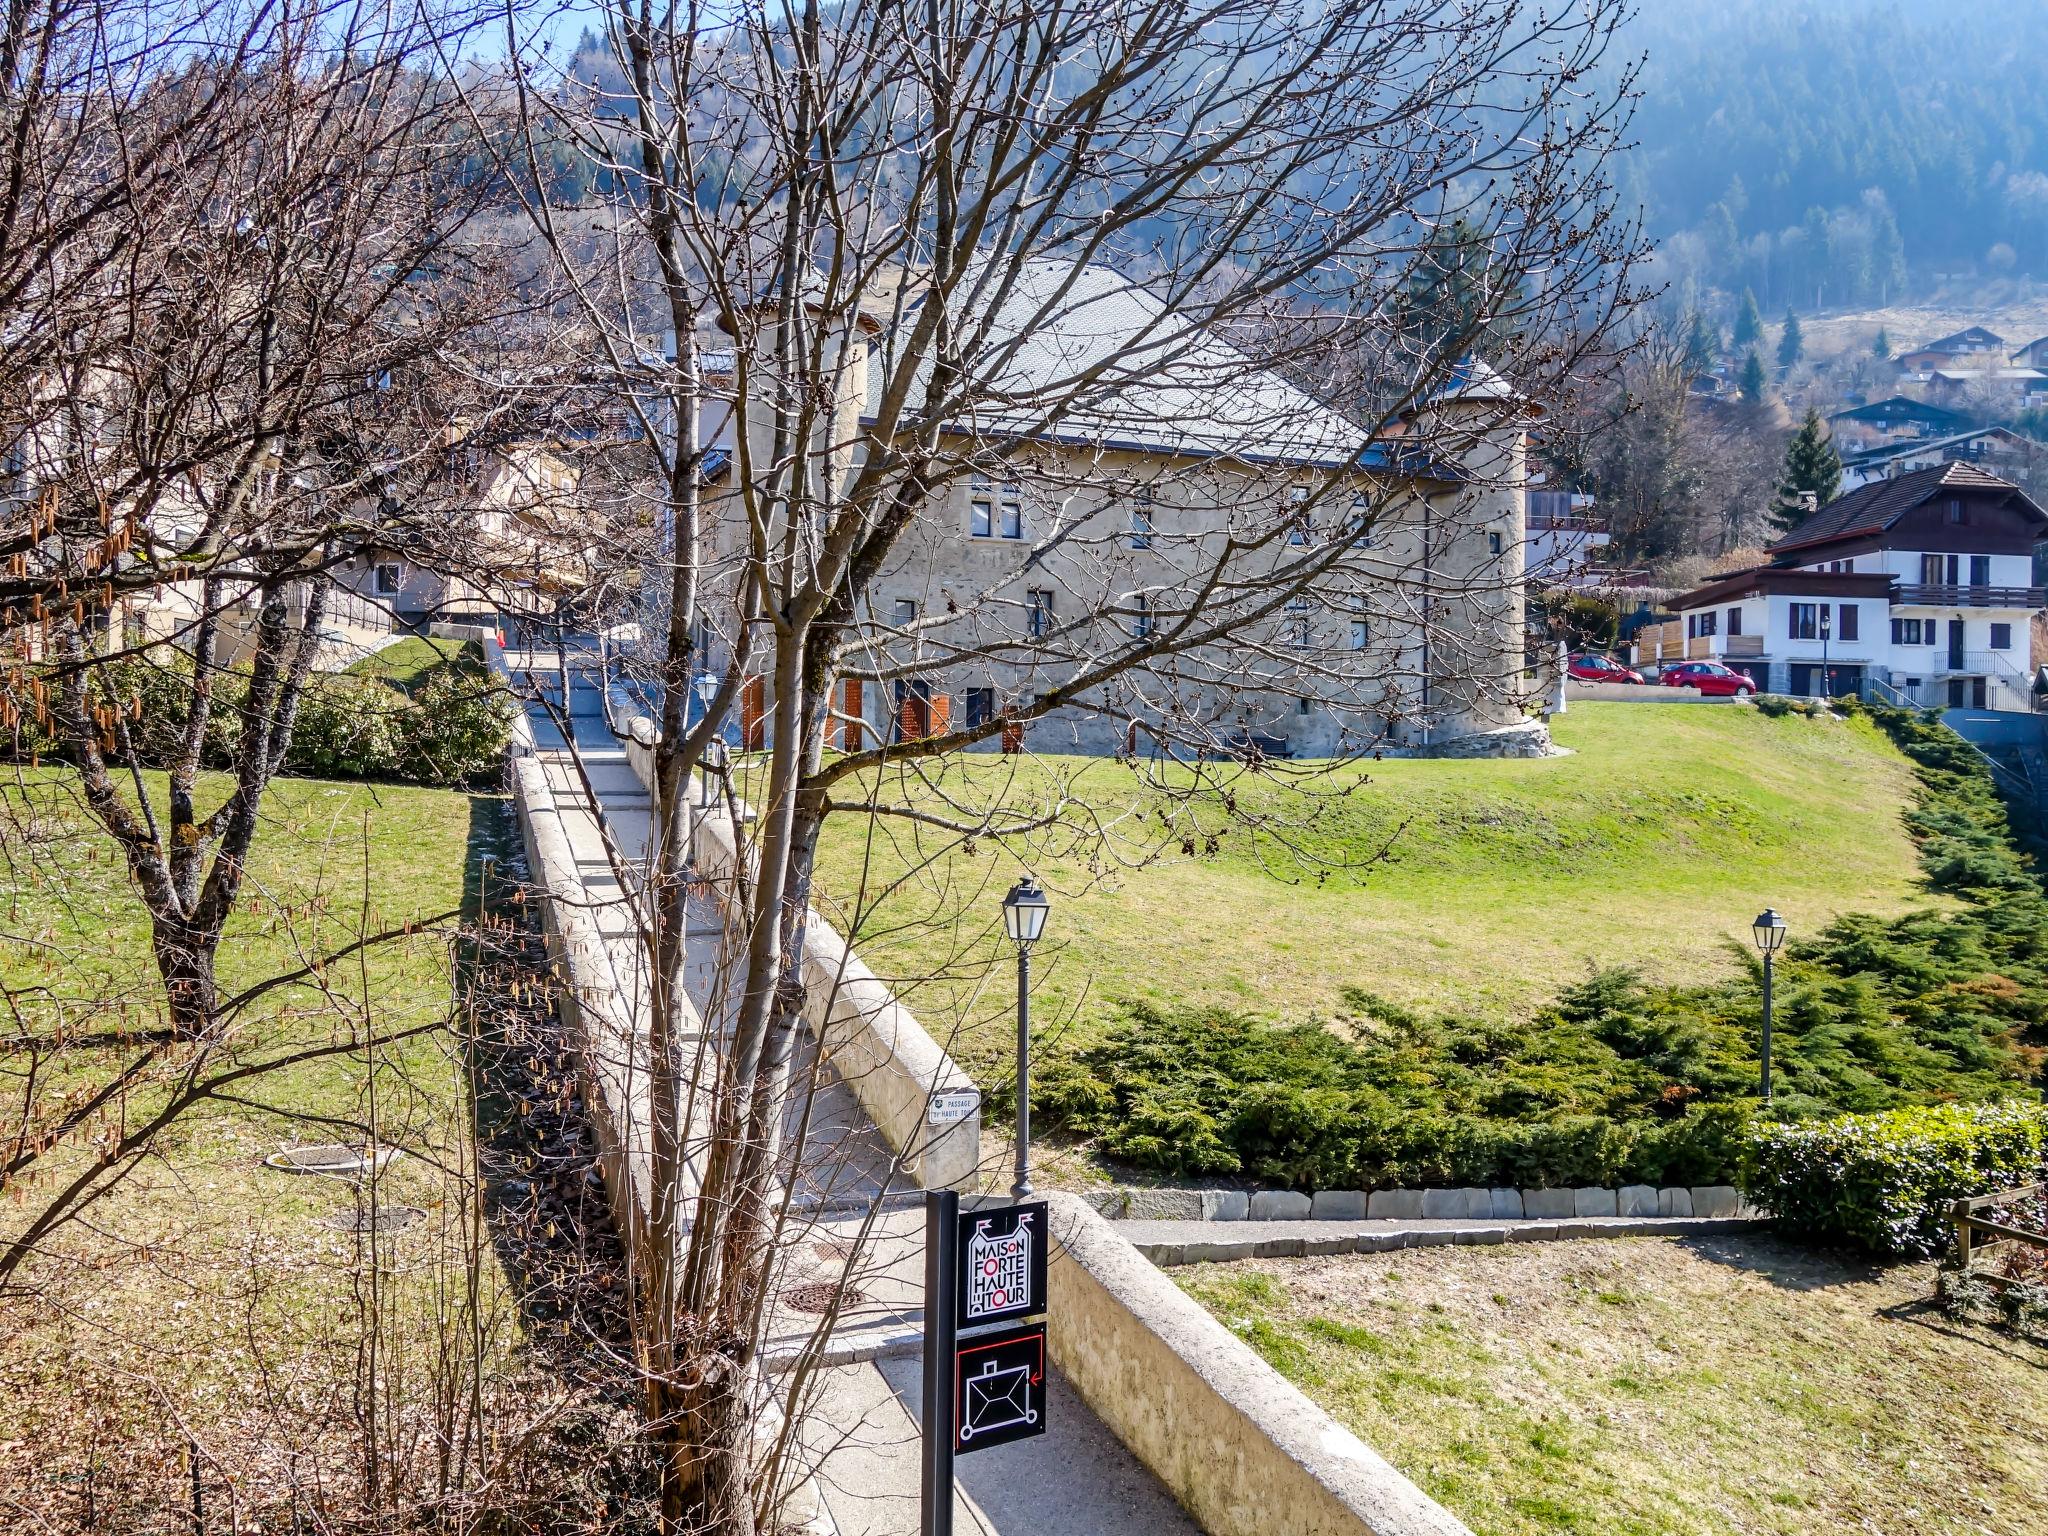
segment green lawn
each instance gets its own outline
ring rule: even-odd
[[[925,808],[1046,805],[1061,794],[1102,823],[1101,839],[1052,832],[1025,839],[1023,856],[1054,891],[1054,907],[1038,970],[1039,1013],[1087,1039],[1127,1000],[1206,1003],[1279,1016],[1333,1008],[1346,985],[1427,1008],[1515,1016],[1596,968],[1632,964],[1659,982],[1710,980],[1733,972],[1756,910],[1774,904],[1799,934],[1847,910],[1890,914],[1928,900],[1901,816],[1914,788],[1909,764],[1869,722],[1770,718],[1743,707],[1586,703],[1553,723],[1570,755],[1540,761],[1385,761],[1290,787],[1240,779],[1234,822],[1207,802],[1162,821],[1166,801],[1131,769],[1102,759],[976,759],[929,786],[891,783],[888,799]],[[832,819],[820,863],[824,889],[840,921],[856,921],[869,964],[899,983],[935,1033],[961,1028],[969,1062],[1001,1056],[1010,988],[1007,961],[995,943],[999,897],[1021,868],[1015,855],[902,820],[847,813]]]
[[[1270,1362],[1472,1528],[1489,1536],[1762,1536],[1820,1536],[1837,1532],[2018,1533],[2044,1530],[2040,1499],[2048,1474],[2048,1351],[1987,1330],[1949,1324],[1931,1307],[1932,1266],[1876,1269],[1748,1237],[1522,1244],[1201,1267],[1173,1272],[1183,1287]]]
[[[481,671],[482,663],[474,642],[458,639],[409,636],[364,657],[348,668],[349,673],[388,681],[408,694],[415,691],[429,676],[442,667],[453,665]]]

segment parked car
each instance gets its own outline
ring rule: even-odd
[[[1640,684],[1645,682],[1641,674],[1609,656],[1590,653],[1582,653],[1569,656],[1567,670],[1570,677],[1583,681],[1614,682]]]
[[[1745,697],[1755,693],[1755,684],[1748,676],[1713,661],[1691,661],[1664,668],[1658,680],[1667,687],[1696,687],[1704,696],[1724,696]]]

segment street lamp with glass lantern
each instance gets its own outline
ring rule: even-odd
[[[1017,1052],[1015,1177],[1011,1193],[1020,1202],[1033,1195],[1029,1169],[1029,1078],[1030,1044],[1029,1003],[1030,951],[1042,934],[1049,909],[1048,897],[1028,873],[1008,892],[1003,901],[1004,928],[1018,951]]]
[[[1763,957],[1761,1058],[1761,1093],[1766,1104],[1772,1100],[1771,1065],[1772,1029],[1772,992],[1774,956],[1783,944],[1787,928],[1785,921],[1774,909],[1768,908],[1752,921],[1754,940]]]
[[[727,744],[721,737],[714,736],[703,745],[699,778],[701,787],[700,808],[709,809],[717,803],[717,784],[723,779],[729,760]]]

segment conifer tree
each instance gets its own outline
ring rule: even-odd
[[[1817,506],[1825,506],[1837,496],[1842,476],[1842,462],[1816,410],[1809,406],[1802,423],[1788,445],[1783,478],[1773,508],[1774,519],[1782,529],[1795,527],[1805,515],[1800,493],[1812,492]]]
[[[1718,327],[1710,328],[1700,312],[1695,311],[1691,314],[1684,344],[1684,364],[1687,372],[1695,376],[1704,374],[1711,370],[1719,350]]]
[[[1795,314],[1788,307],[1777,352],[1777,362],[1781,372],[1788,372],[1799,360],[1803,353],[1803,337]]]
[[[1738,350],[1753,346],[1762,338],[1763,322],[1753,291],[1745,287],[1743,292],[1734,325],[1733,344]]]
[[[1881,326],[1873,339],[1872,346],[1872,355],[1881,361],[1890,359],[1892,351],[1891,345],[1886,329]]]
[[[1747,354],[1738,380],[1741,396],[1751,404],[1760,403],[1764,396],[1767,381],[1764,368],[1756,351],[1752,348]]]

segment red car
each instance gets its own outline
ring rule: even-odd
[[[1610,682],[1640,684],[1645,681],[1639,673],[1608,656],[1588,653],[1570,655],[1567,671],[1570,677],[1583,681]]]
[[[1691,661],[1663,669],[1659,680],[1667,687],[1694,687],[1704,696],[1722,696],[1747,697],[1755,692],[1755,684],[1748,676],[1713,661]]]

